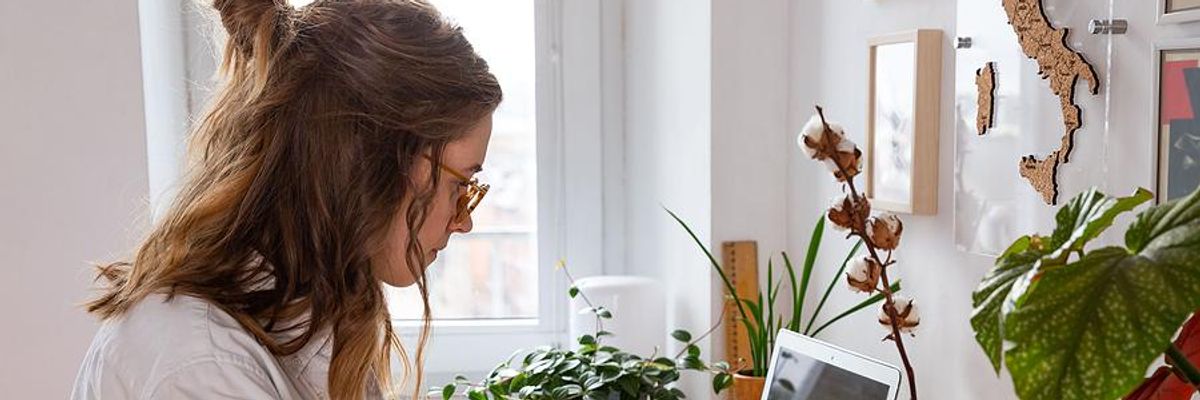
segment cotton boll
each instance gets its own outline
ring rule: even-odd
[[[804,125],[801,134],[797,136],[797,146],[804,150],[807,156],[814,159],[817,153],[817,149],[809,146],[806,142],[813,143],[819,143],[824,131],[824,127],[819,116],[815,115]]]
[[[833,225],[834,229],[841,231],[851,230],[857,232],[863,229],[865,220],[870,214],[871,210],[869,201],[865,197],[859,196],[853,199],[849,194],[835,199],[830,206],[826,216]]]
[[[899,331],[903,333],[913,333],[920,322],[920,318],[917,306],[912,299],[901,295],[894,295],[893,297],[897,316],[900,320],[899,324]],[[880,308],[878,319],[879,323],[885,326],[890,330],[891,324],[891,317],[886,313],[886,304]]]
[[[869,256],[863,256],[853,260],[849,266],[847,274],[847,280],[852,290],[857,292],[866,293],[873,293],[878,285],[882,271],[882,267]]]
[[[899,244],[903,229],[903,225],[899,217],[891,213],[887,213],[871,219],[867,223],[867,235],[876,248],[889,251],[897,248]]]

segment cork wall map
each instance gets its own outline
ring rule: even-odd
[[[955,123],[954,148],[954,234],[956,246],[963,252],[991,256],[1002,254],[1017,238],[1030,232],[1048,232],[1054,229],[1056,207],[1075,194],[1106,181],[1112,173],[1105,168],[1109,161],[1123,152],[1111,149],[1109,82],[1113,75],[1112,63],[1117,36],[1087,34],[1090,20],[1114,18],[1114,0],[960,0],[955,3],[956,10],[954,86]]]
[[[1056,29],[1050,22],[1042,5],[1042,0],[1002,0],[1010,24],[1016,33],[1022,50],[1026,56],[1037,62],[1040,76],[1049,81],[1050,90],[1059,98],[1064,128],[1059,148],[1045,156],[1029,155],[1022,158],[1019,164],[1019,174],[1031,184],[1047,204],[1057,204],[1059,195],[1058,170],[1061,164],[1069,162],[1074,145],[1074,135],[1082,125],[1081,109],[1075,102],[1075,88],[1081,79],[1087,82],[1092,96],[1099,93],[1100,85],[1095,68],[1085,60],[1082,54],[1071,49],[1066,42],[1070,31],[1066,28]]]

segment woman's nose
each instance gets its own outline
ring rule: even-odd
[[[465,217],[458,219],[451,224],[451,231],[459,233],[466,233],[470,232],[473,228],[473,219],[469,213]]]

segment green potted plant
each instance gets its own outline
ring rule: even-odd
[[[667,210],[706,255],[713,269],[721,279],[739,313],[738,320],[746,330],[749,341],[751,360],[739,360],[734,376],[735,400],[758,400],[761,396],[775,339],[781,328],[815,337],[828,327],[847,316],[885,300],[881,292],[843,311],[820,325],[816,323],[833,289],[844,274],[852,289],[864,291],[878,283],[878,274],[872,279],[861,275],[871,275],[864,258],[854,259],[863,244],[860,239],[847,254],[836,274],[830,279],[820,300],[806,321],[803,317],[805,302],[825,228],[825,216],[819,218],[811,234],[806,255],[799,278],[787,252],[781,254],[787,274],[776,277],[772,259],[767,262],[767,287],[755,299],[734,298],[735,290],[726,270],[715,258],[710,250],[697,236],[688,224],[672,211]],[[783,299],[791,306],[791,313],[787,315],[776,314],[776,305],[782,284],[786,281],[790,284],[791,297]],[[891,292],[898,292],[902,286],[897,281],[891,285]],[[848,266],[852,272],[847,273]]]
[[[839,125],[826,121],[822,107],[816,107],[817,114],[810,119],[797,139],[798,145],[812,159],[823,163],[838,182],[843,182],[847,195],[834,203],[818,222],[810,238],[808,251],[798,286],[794,267],[785,252],[783,258],[792,290],[792,313],[789,317],[775,315],[774,308],[782,278],[775,283],[772,261],[768,261],[768,288],[755,299],[732,298],[739,313],[739,320],[748,333],[752,358],[750,368],[736,368],[734,389],[739,400],[760,399],[776,335],[780,329],[788,329],[806,335],[815,336],[832,323],[872,305],[882,303],[877,321],[890,331],[883,339],[895,343],[907,374],[911,399],[916,400],[915,373],[904,346],[902,333],[912,334],[921,321],[915,302],[910,298],[898,294],[901,288],[899,280],[891,281],[887,272],[899,262],[892,255],[898,247],[903,229],[902,221],[893,214],[872,215],[871,202],[857,190],[853,178],[861,172],[862,153]],[[801,331],[804,302],[827,218],[835,228],[858,240],[827,287],[824,295]],[[844,272],[851,289],[871,295],[867,299],[844,311],[814,330],[813,326],[833,287]],[[671,211],[667,210],[704,252],[730,294],[736,292],[725,271],[686,223]],[[867,255],[856,257],[859,248],[867,249]]]
[[[571,284],[567,294],[574,299],[578,295],[589,306],[581,312],[591,313],[596,319],[597,332],[580,336],[574,349],[545,346],[529,351],[519,351],[496,367],[481,381],[473,382],[463,376],[456,377],[455,381],[440,387],[431,388],[430,396],[448,400],[461,390],[469,400],[527,399],[532,400],[677,400],[685,397],[682,391],[672,386],[680,377],[682,371],[691,371],[712,374],[712,390],[718,394],[733,385],[727,362],[706,363],[701,357],[701,349],[695,344],[716,329],[716,325],[696,339],[686,330],[675,330],[670,336],[683,343],[683,350],[672,356],[654,354],[644,357],[604,344],[604,338],[612,333],[603,330],[603,321],[612,318],[612,312],[604,307],[595,305],[577,285],[563,261],[557,267],[564,273]]]
[[[1132,399],[1189,399],[1200,381],[1195,365],[1200,356],[1200,331],[1192,321],[1173,343],[1172,338],[1194,311],[1200,308],[1200,190],[1187,197],[1148,208],[1138,214],[1126,230],[1123,244],[1092,249],[1086,246],[1112,225],[1118,215],[1131,211],[1154,197],[1142,188],[1129,197],[1112,198],[1093,189],[1074,198],[1057,211],[1055,229],[1049,236],[1031,235],[1018,238],[999,258],[974,293],[971,323],[977,340],[998,374],[1003,365],[1010,373],[1018,396],[1023,399],[1112,399],[1127,395]],[[1167,365],[1148,380],[1144,379],[1145,372],[1158,359],[1165,356]]]

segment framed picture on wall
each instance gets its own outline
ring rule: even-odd
[[[942,55],[942,32],[938,30],[917,30],[869,39],[868,113],[866,155],[866,192],[874,208],[893,212],[930,215],[937,214],[937,197],[939,117]]]
[[[1200,20],[1200,0],[1156,0],[1158,9],[1158,24],[1169,24]]]
[[[1159,43],[1155,48],[1156,106],[1155,131],[1157,135],[1156,157],[1157,161],[1156,182],[1158,201],[1162,202],[1186,196],[1200,186],[1200,39]]]

